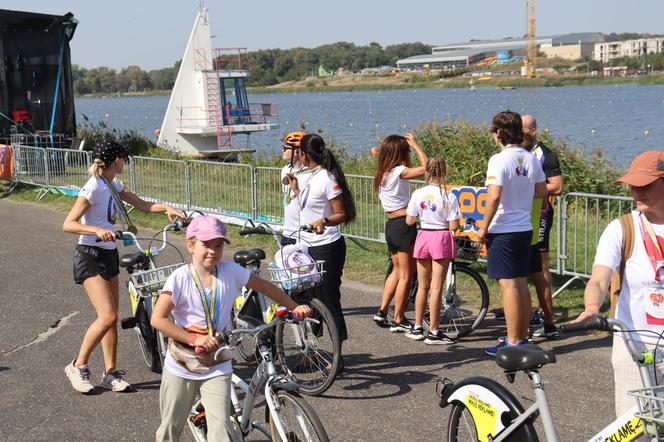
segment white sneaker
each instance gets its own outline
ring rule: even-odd
[[[126,373],[123,371],[114,369],[107,373],[105,371],[103,374],[100,386],[103,388],[111,390],[117,392],[121,392],[130,391],[132,387],[122,376]]]
[[[79,366],[79,367],[74,366],[75,359],[72,363],[67,365],[64,370],[71,383],[73,388],[77,391],[85,394],[93,391],[94,387],[90,381],[91,375],[88,365]]]

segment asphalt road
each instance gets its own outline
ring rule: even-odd
[[[159,421],[158,399],[160,378],[148,370],[142,361],[134,331],[119,330],[119,368],[124,369],[137,391],[123,394],[107,392],[84,396],[72,390],[63,372],[64,366],[74,358],[85,330],[93,318],[93,311],[81,287],[73,284],[71,264],[75,236],[63,233],[61,227],[65,214],[39,206],[0,199],[0,441],[42,440],[57,441],[86,441],[153,440]],[[521,374],[513,385],[508,385],[498,366],[481,351],[504,332],[504,325],[489,319],[472,335],[453,345],[430,347],[374,326],[371,319],[378,302],[380,289],[345,280],[342,299],[351,337],[344,347],[346,369],[324,397],[310,399],[332,439],[337,441],[426,440],[444,439],[449,410],[439,408],[434,390],[437,378],[446,377],[457,381],[469,375],[483,375],[504,383],[526,407],[533,398],[527,378]],[[559,361],[542,369],[560,441],[586,440],[613,419],[613,392],[609,339],[595,336],[577,336],[540,344],[545,348],[554,350]],[[102,368],[100,348],[94,353],[91,364],[94,382],[99,382]],[[121,294],[121,318],[129,315],[129,303],[126,294]],[[192,439],[185,428],[183,440]]]

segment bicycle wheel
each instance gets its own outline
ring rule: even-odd
[[[236,347],[241,357],[248,363],[254,363],[256,360],[256,342],[253,335],[243,335],[241,339],[237,342]],[[262,324],[262,322],[250,316],[238,315],[232,312],[232,329],[243,328],[253,328]]]
[[[147,366],[150,370],[156,373],[161,373],[162,365],[162,361],[157,346],[157,338],[152,327],[151,327],[146,310],[143,303],[139,303],[137,307],[137,311],[136,315],[137,319],[137,323],[134,328],[137,334],[140,350]]]
[[[458,339],[468,335],[478,327],[486,315],[489,305],[489,292],[487,284],[479,274],[471,268],[464,265],[453,264],[454,283],[443,297],[439,321],[439,328],[445,337],[452,339]],[[429,313],[425,312],[425,323],[429,328]]]
[[[301,392],[308,395],[319,395],[326,391],[334,382],[341,360],[341,342],[336,325],[327,307],[319,299],[312,299],[309,304],[313,311],[313,319],[317,320],[320,324],[313,324],[309,322],[302,322],[298,324],[292,324],[281,322],[276,326],[276,352],[278,362],[287,377],[299,386]]]
[[[272,441],[277,442],[315,441],[328,442],[329,438],[320,420],[311,406],[297,393],[281,390],[276,392],[277,408],[275,411],[270,410],[269,419],[269,428]],[[280,422],[285,434],[285,439],[280,436],[277,430],[276,419]]]
[[[466,406],[460,403],[455,403],[452,409],[448,421],[448,436],[447,440],[450,442],[479,442],[477,431],[473,417],[471,413]]]

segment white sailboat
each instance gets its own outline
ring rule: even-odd
[[[279,128],[279,118],[276,105],[272,103],[248,103],[245,81],[250,75],[245,48],[229,48],[213,49],[207,8],[201,8],[196,18],[182,60],[160,131],[158,141],[159,146],[171,148],[185,155],[198,155],[225,159],[234,158],[241,152],[252,152],[249,143],[251,133]]]

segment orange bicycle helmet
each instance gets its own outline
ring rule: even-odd
[[[284,142],[284,147],[287,148],[296,149],[300,148],[300,144],[301,140],[306,133],[299,131],[291,132],[286,135],[283,140]]]

